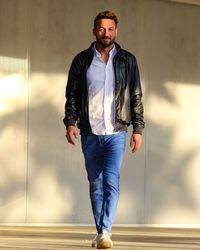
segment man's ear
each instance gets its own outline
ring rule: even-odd
[[[116,37],[118,33],[118,28],[116,28]]]
[[[93,35],[96,36],[95,28],[93,28]]]

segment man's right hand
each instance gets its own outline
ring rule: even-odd
[[[66,136],[67,139],[70,144],[75,145],[75,142],[78,137],[78,133],[75,126],[71,125],[67,127]]]

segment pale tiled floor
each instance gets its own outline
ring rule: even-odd
[[[82,250],[91,250],[95,248],[90,248],[91,240],[94,236],[94,228],[90,227],[72,226],[0,226],[0,249],[11,249],[22,250],[26,249],[28,250],[32,249],[49,250],[69,249]],[[168,249],[181,250],[200,249],[200,229],[178,229],[153,227],[113,227],[112,236],[114,243],[113,250],[170,250]]]

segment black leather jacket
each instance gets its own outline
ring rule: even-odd
[[[140,133],[141,135],[144,127],[143,114],[143,105],[141,101],[142,93],[139,72],[135,56],[124,50],[116,43],[115,44],[117,51],[116,55],[114,57],[113,61],[115,77],[115,98],[114,102],[115,112],[115,131],[127,130],[127,128],[132,122],[133,128],[133,133]],[[89,48],[79,53],[73,60],[69,71],[68,80],[66,91],[65,117],[63,121],[66,127],[77,124],[81,134],[86,134],[91,133],[91,129],[89,121],[88,110],[88,99],[87,86],[86,73],[93,59],[94,54],[93,49],[94,44],[93,42]]]

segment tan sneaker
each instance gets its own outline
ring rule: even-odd
[[[97,249],[104,249],[111,248],[113,245],[113,243],[110,237],[110,235],[107,231],[103,231],[98,240],[97,241]]]
[[[92,240],[91,246],[93,247],[97,247],[97,241],[100,239],[101,235],[102,234],[96,234],[95,238]]]

